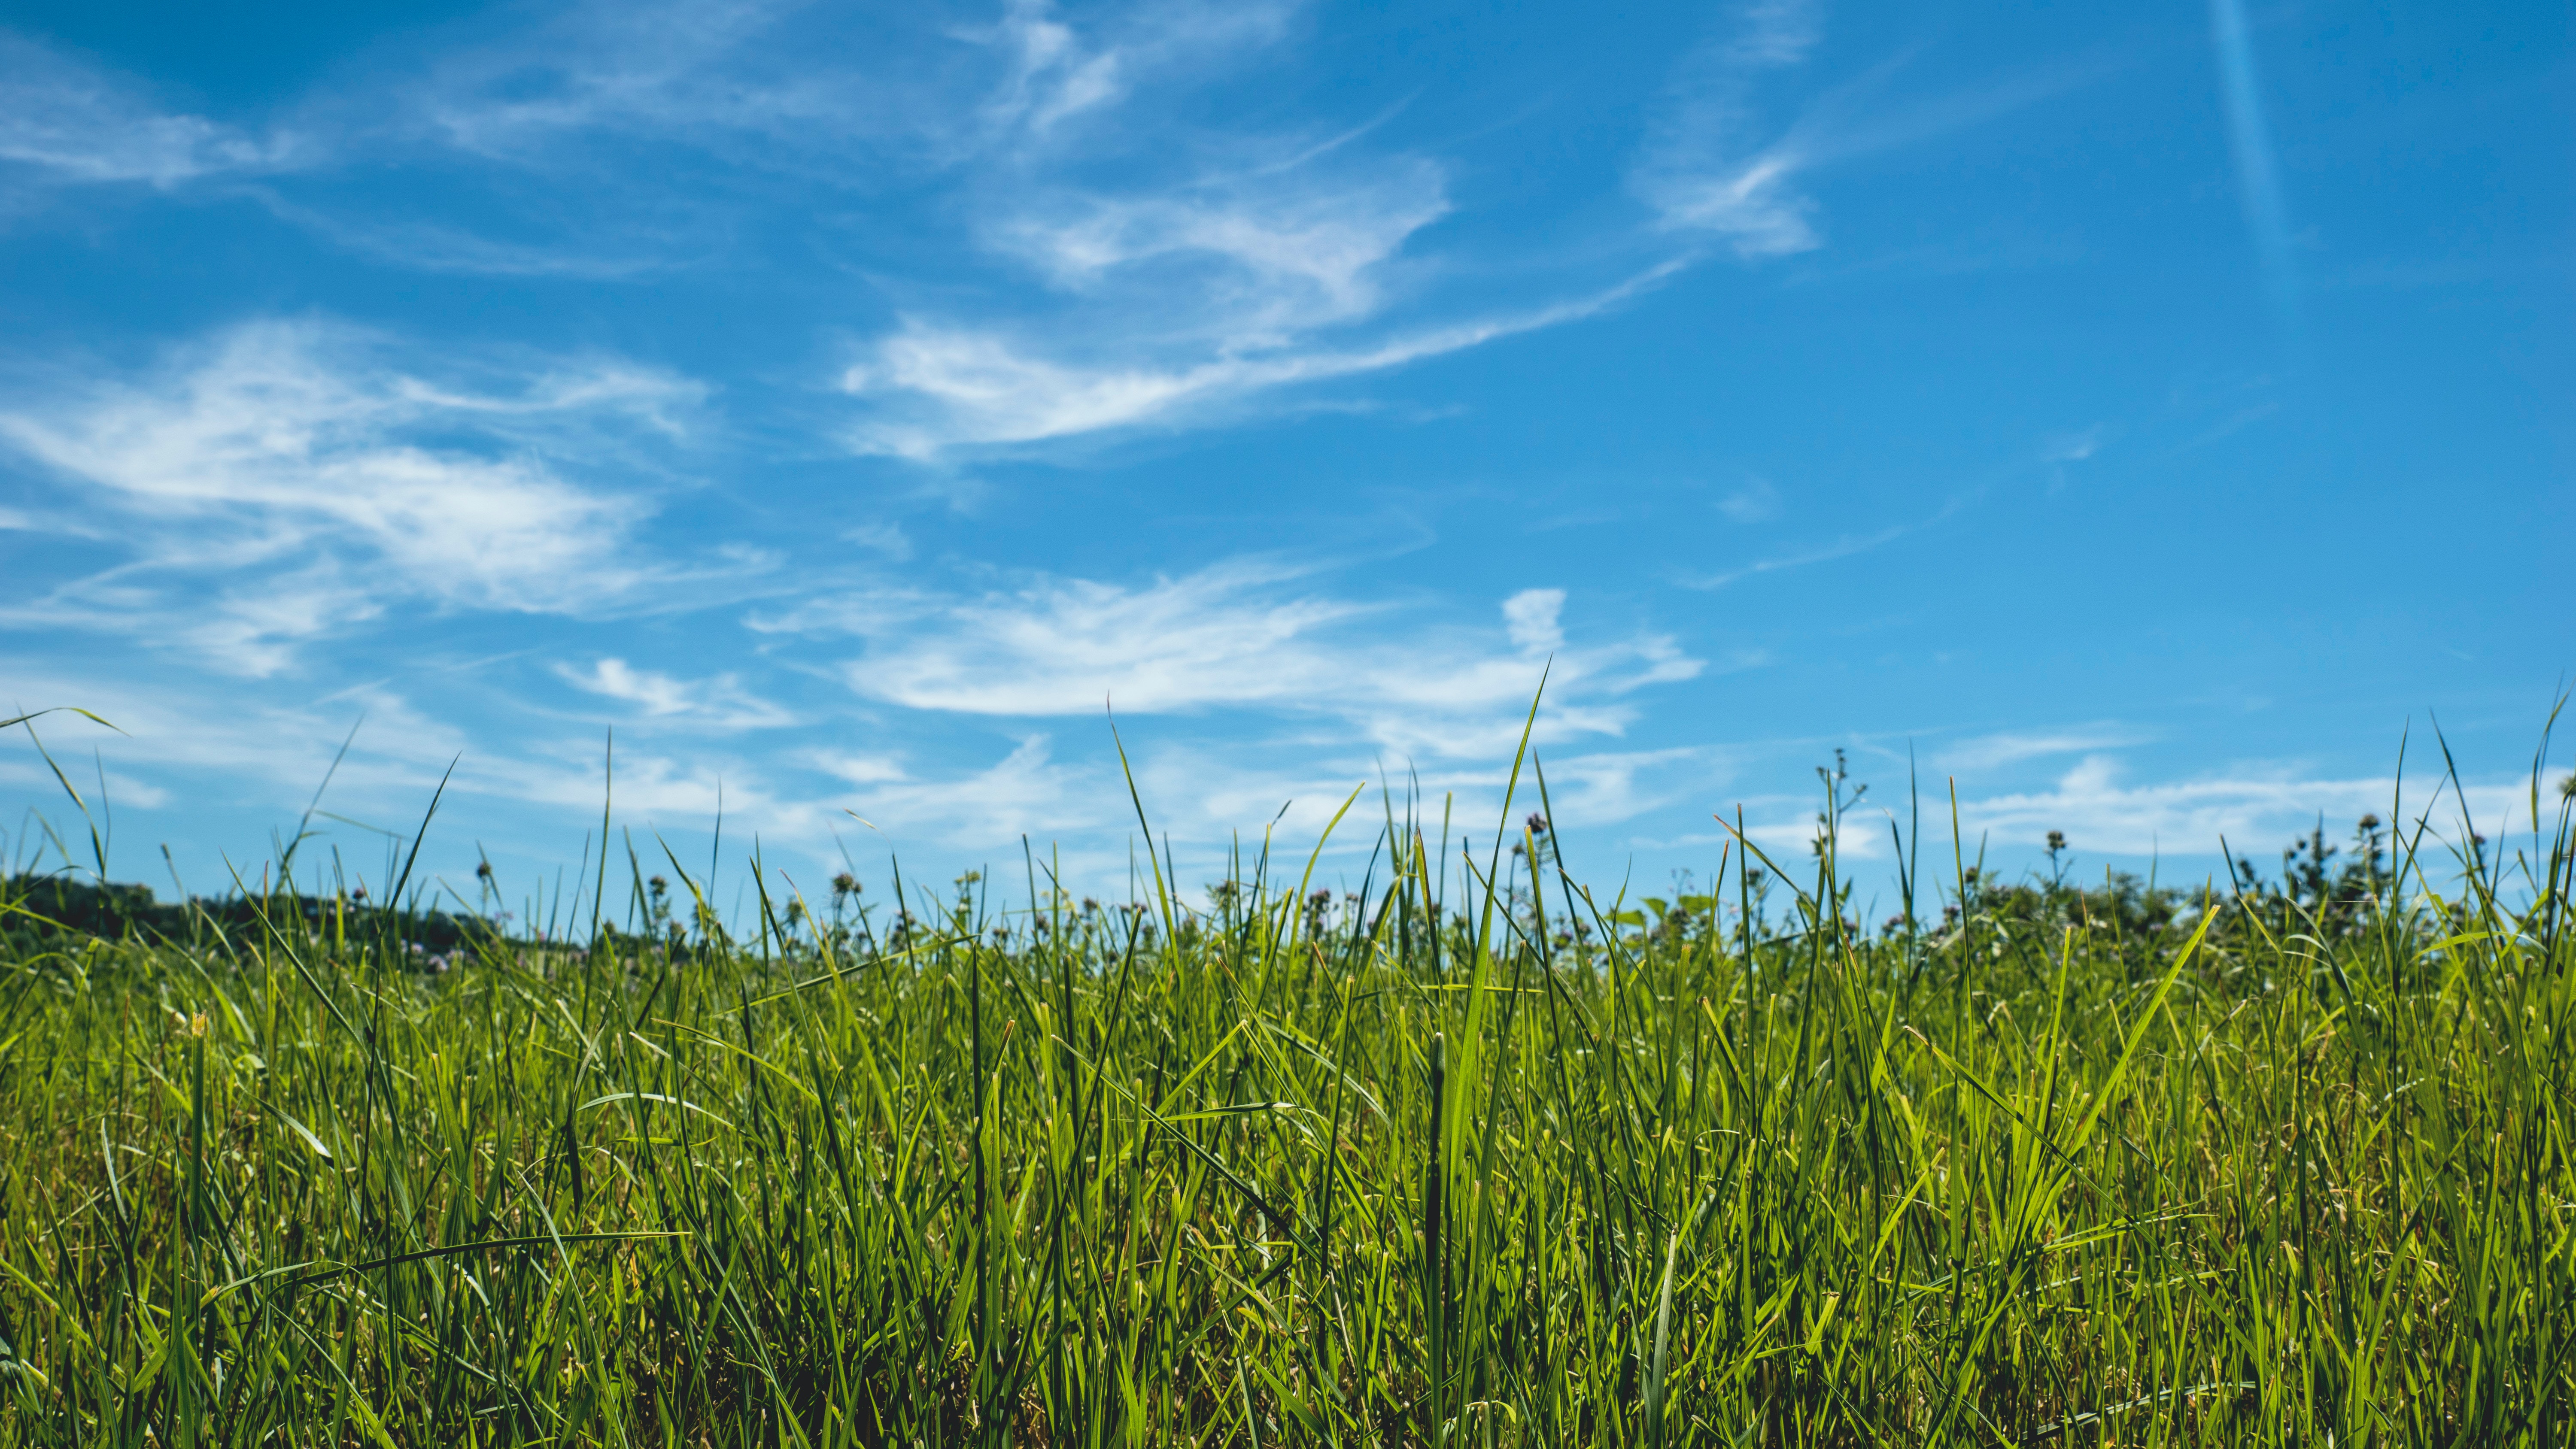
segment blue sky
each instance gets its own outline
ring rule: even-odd
[[[1272,820],[1300,848],[1354,784],[1410,781],[1486,829],[1529,696],[1554,660],[1538,734],[1569,862],[1650,885],[1715,864],[1722,810],[1783,850],[1806,838],[1817,763],[1844,748],[1875,802],[1902,797],[1911,759],[1935,814],[2016,870],[2059,828],[2083,867],[2208,873],[2221,837],[2262,861],[2321,811],[2333,832],[2388,800],[2402,736],[2421,803],[2439,722],[2485,827],[2527,790],[2538,733],[2576,658],[2576,51],[2565,6],[2325,5],[1556,7],[1125,4],[111,7],[19,0],[0,49],[0,705],[85,705],[126,732],[49,719],[45,740],[113,802],[115,875],[212,886],[292,824],[355,726],[318,825],[365,876],[459,759],[423,864],[453,882],[486,850],[514,890],[580,858],[615,728],[618,824],[702,859],[713,820],[811,889],[847,852],[872,882],[891,848],[925,879],[1056,845],[1074,881],[1122,887],[1134,829],[1104,703],[1188,878]],[[21,736],[0,758],[13,851],[61,795]]]

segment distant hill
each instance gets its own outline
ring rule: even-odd
[[[22,945],[68,937],[200,944],[218,949],[254,939],[265,929],[323,928],[336,914],[344,917],[347,931],[372,937],[392,926],[395,939],[417,945],[421,955],[445,955],[470,940],[491,939],[496,929],[485,921],[440,911],[390,910],[363,899],[286,895],[267,897],[192,897],[184,903],[159,901],[147,885],[81,881],[60,875],[21,875],[0,879],[0,940]]]

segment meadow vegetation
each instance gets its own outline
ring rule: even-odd
[[[2283,864],[2180,890],[2117,877],[1991,879],[1941,807],[1864,817],[1847,774],[1826,769],[1815,849],[1787,861],[1730,846],[1712,877],[1652,899],[1592,893],[1557,867],[1541,771],[1517,769],[1512,825],[1466,854],[1439,809],[1379,798],[1344,808],[1330,866],[1251,841],[1215,887],[1178,883],[1146,824],[1132,902],[1069,895],[1034,854],[1000,880],[841,879],[809,901],[751,862],[757,917],[736,928],[704,904],[714,883],[645,842],[570,897],[502,921],[493,899],[451,902],[437,950],[402,860],[381,900],[358,900],[290,840],[248,890],[176,910],[23,871],[0,906],[0,1443],[34,1445],[1156,1445],[2563,1444],[2576,1441],[2576,1184],[2568,1052],[2576,1027],[2569,801],[2533,779],[2531,833],[2487,843],[2396,800],[2338,855],[2321,832]],[[1840,844],[1861,828],[1895,843],[1894,913],[1863,922]]]

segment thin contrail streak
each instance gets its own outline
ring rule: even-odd
[[[2272,300],[2287,321],[2294,309],[2297,279],[2292,260],[2289,223],[2275,168],[2272,146],[2260,102],[2252,48],[2248,35],[2242,0],[2211,0],[2213,33],[2242,202]]]

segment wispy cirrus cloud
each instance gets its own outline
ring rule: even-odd
[[[1139,85],[1197,72],[1199,80],[1227,58],[1277,41],[1300,6],[1293,0],[1250,0],[1237,4],[1209,4],[1194,0],[1166,0],[1088,15],[1099,33],[1086,36],[1048,0],[1006,0],[1001,17],[989,27],[953,27],[951,34],[988,45],[1009,66],[1007,75],[978,108],[990,138],[1022,137],[1043,141],[1066,120],[1119,104]]]
[[[1819,201],[1802,183],[1827,166],[1920,145],[2058,95],[2110,71],[2114,63],[2102,58],[2058,62],[1921,97],[1895,94],[1895,83],[1911,55],[1904,49],[1834,83],[1789,90],[1784,81],[1808,67],[1823,38],[1822,7],[1816,0],[1760,0],[1732,13],[1678,69],[1629,181],[1669,234],[1710,238],[1747,262],[1796,254],[1824,246]]]
[[[683,379],[609,359],[557,360],[502,371],[445,366],[438,375],[397,365],[390,339],[330,323],[250,323],[175,352],[141,377],[57,377],[43,401],[28,396],[0,415],[0,442],[68,490],[52,494],[51,529],[89,538],[112,556],[99,569],[0,611],[11,622],[130,631],[199,650],[234,671],[261,676],[286,668],[297,645],[380,615],[396,599],[437,607],[530,612],[574,612],[620,596],[646,574],[620,547],[650,498],[578,480],[570,460],[577,451],[617,455],[639,430],[666,443],[680,435],[703,390]]]
[[[1223,309],[1194,323],[1220,341],[1259,342],[1370,314],[1382,306],[1388,266],[1406,239],[1450,210],[1442,169],[1424,158],[1395,158],[1371,168],[1373,174],[1210,177],[1173,191],[1126,196],[1073,192],[1016,206],[992,222],[988,241],[1067,293],[1125,308],[1166,290],[1175,279],[1192,276]]]
[[[2232,150],[2247,222],[2276,308],[2287,321],[2294,317],[2298,290],[2290,226],[2264,110],[2254,48],[2242,0],[2211,0],[2211,21]]]
[[[969,184],[974,242],[1042,287],[1040,305],[1017,292],[1008,318],[974,316],[953,304],[900,305],[897,324],[864,343],[840,382],[864,407],[849,436],[855,450],[929,463],[1134,428],[1204,426],[1285,391],[1391,369],[1596,314],[1703,260],[1715,246],[1753,263],[1823,246],[1818,204],[1799,183],[1817,167],[1926,141],[2068,88],[2090,72],[2067,66],[1927,99],[1887,100],[1891,61],[1830,87],[1790,87],[1822,41],[1821,10],[1809,0],[1762,0],[1736,12],[1679,68],[1649,141],[1628,168],[1628,187],[1654,214],[1649,229],[1593,243],[1632,260],[1623,281],[1555,284],[1555,299],[1504,305],[1450,294],[1436,236],[1453,209],[1449,168],[1433,156],[1369,148],[1366,128],[1319,142],[1302,135],[1181,133],[1174,148],[1185,161],[1117,187],[1074,181],[1084,161],[1133,150],[1112,120],[1142,89],[1085,92],[1091,126]],[[1085,54],[1072,22],[1049,20],[1050,44]]]
[[[694,681],[635,666],[618,657],[601,657],[586,668],[558,663],[553,671],[566,682],[588,694],[632,705],[645,721],[729,731],[787,726],[796,722],[795,714],[748,691],[732,672]]]
[[[1293,61],[1300,5],[1149,0],[1072,10],[1019,0],[857,16],[792,0],[657,0],[642,7],[581,3],[440,33],[424,60],[363,72],[294,106],[295,129],[263,134],[154,109],[141,92],[24,45],[27,103],[0,124],[0,149],[64,174],[175,184],[299,168],[319,174],[241,188],[283,219],[374,260],[475,276],[631,279],[707,263],[775,221],[811,230],[821,216],[898,194],[937,198],[886,256],[856,261],[851,311],[893,315],[865,325],[836,378],[855,406],[840,437],[852,451],[935,464],[1141,428],[1206,426],[1317,384],[1375,374],[1598,314],[1701,259],[1712,241],[1752,261],[1823,244],[1801,177],[1823,162],[1918,140],[2040,93],[2018,82],[1905,108],[1872,101],[1887,66],[1770,120],[1821,45],[1822,11],[1809,0],[1761,0],[1733,12],[1678,69],[1650,141],[1625,170],[1654,224],[1585,241],[1582,266],[1522,257],[1515,297],[1460,292],[1438,238],[1459,207],[1450,160],[1382,138],[1383,115],[1338,129],[1314,117],[1262,126],[1216,122],[1196,99],[1244,71]],[[485,204],[458,212],[347,201],[323,163],[364,157],[436,167]],[[529,205],[528,175],[580,180]],[[678,204],[672,174],[722,177]]]
[[[1895,143],[1931,122],[1883,123],[1844,90],[1766,131],[1765,91],[1806,66],[1821,37],[1820,11],[1803,0],[1757,0],[1680,67],[1664,117],[1628,177],[1657,220],[1639,234],[1591,238],[1582,267],[1524,258],[1516,297],[1459,293],[1437,236],[1458,207],[1447,159],[1380,139],[1382,116],[1334,131],[1310,118],[1266,127],[1218,124],[1190,100],[1248,67],[1291,60],[1299,6],[1154,0],[1069,11],[1033,0],[859,17],[786,0],[665,0],[641,9],[581,3],[470,37],[455,29],[415,72],[308,98],[292,139],[264,141],[187,117],[150,122],[107,84],[57,86],[50,133],[89,139],[39,152],[166,184],[305,157],[400,156],[489,182],[506,172],[583,178],[579,192],[468,219],[379,207],[355,213],[316,187],[250,187],[277,216],[374,259],[469,275],[634,278],[707,261],[756,213],[801,220],[897,191],[933,195],[953,238],[912,237],[897,263],[862,266],[894,320],[863,332],[836,379],[855,406],[841,437],[853,451],[935,465],[1134,429],[1208,426],[1319,384],[1383,372],[1599,314],[1699,260],[1712,236],[1749,261],[1821,245],[1798,175],[1820,160]],[[674,213],[662,173],[712,160],[724,184]]]
[[[370,259],[417,271],[500,278],[564,278],[606,281],[634,281],[679,269],[704,256],[708,241],[683,229],[622,224],[617,240],[604,244],[558,236],[540,240],[508,239],[439,220],[388,214],[361,215],[293,202],[274,186],[245,187],[245,192],[279,219],[302,228],[339,249]]]
[[[1829,542],[1783,551],[1731,569],[1719,569],[1711,574],[1688,574],[1673,580],[1687,589],[1718,589],[1789,569],[1806,569],[1807,564],[1824,564],[1887,546],[1923,526],[1915,522],[1896,522],[1872,533],[1848,533]]]
[[[2153,737],[2146,731],[2116,723],[2101,723],[2066,729],[2038,731],[2009,731],[1985,734],[1947,744],[1930,757],[1932,765],[1944,771],[1985,771],[2055,755],[2098,752],[2146,742]]]
[[[1757,477],[1719,500],[1716,505],[1720,513],[1740,525],[1766,521],[1778,515],[1782,507],[1779,491],[1769,480]]]
[[[875,344],[871,357],[843,374],[843,388],[876,406],[849,434],[855,450],[931,463],[989,446],[1037,443],[1153,424],[1176,426],[1222,416],[1255,396],[1294,386],[1379,372],[1599,313],[1661,280],[1676,268],[1663,264],[1610,287],[1568,302],[1388,335],[1348,349],[1317,339],[1243,354],[1202,345],[1195,360],[1123,347],[1117,359],[1068,363],[1046,355],[1042,345],[1007,332],[909,320],[902,331]]]
[[[1041,577],[1014,591],[956,598],[916,593],[827,599],[754,624],[781,633],[858,635],[868,647],[844,667],[850,687],[869,698],[921,710],[1004,717],[1089,716],[1108,706],[1123,714],[1181,714],[1237,709],[1346,722],[1382,749],[1433,756],[1473,755],[1508,747],[1544,671],[1550,684],[1541,738],[1619,734],[1636,711],[1630,696],[1645,687],[1694,678],[1707,667],[1665,635],[1642,633],[1602,643],[1569,643],[1561,621],[1562,590],[1527,590],[1504,602],[1499,631],[1418,624],[1399,603],[1334,597],[1316,588],[1310,572],[1255,560],[1240,560],[1141,586]]]
[[[1734,567],[1698,574],[1677,576],[1673,581],[1682,587],[1697,590],[1718,590],[1751,578],[1831,562],[1874,551],[1930,525],[1952,510],[1948,508],[1931,520],[1891,525],[1863,534],[1847,534],[1825,543],[1787,549]]]
[[[212,119],[163,109],[141,85],[91,66],[28,39],[0,31],[0,158],[56,183],[138,184],[165,188],[207,176],[256,174],[286,169],[308,158],[313,142],[289,130],[257,134]]]
[[[865,344],[840,383],[865,408],[850,437],[856,450],[934,462],[962,450],[1025,444],[1189,418],[1264,391],[1388,368],[1564,319],[1564,310],[1392,330],[1376,325],[1430,263],[1406,249],[1451,210],[1445,167],[1425,155],[1371,152],[1358,132],[1340,136],[1199,134],[1187,137],[1181,159],[1113,185],[1077,180],[1081,161],[1124,153],[1133,142],[1101,119],[1088,137],[1057,137],[1041,156],[1005,151],[969,183],[974,245],[1006,271],[996,282],[1011,302],[1002,316],[961,316],[951,304],[905,309],[897,327]]]
[[[667,25],[600,7],[576,7],[539,28],[442,58],[404,101],[415,132],[461,152],[538,170],[595,166],[639,146],[709,153],[730,165],[728,204],[745,204],[768,176],[792,188],[798,210],[917,185],[943,195],[960,234],[938,268],[877,271],[897,319],[858,344],[838,383],[860,406],[845,436],[854,451],[922,461],[1211,416],[1256,394],[1389,368],[1592,313],[1634,289],[1582,288],[1574,298],[1507,309],[1471,307],[1393,327],[1387,319],[1437,266],[1413,248],[1451,209],[1446,166],[1435,157],[1374,145],[1368,124],[1346,131],[1224,129],[1185,114],[1183,102],[1288,38],[1296,5],[1154,1],[1065,12],[1042,0],[1008,0],[1001,6],[860,23],[790,4],[692,5],[670,10]],[[416,228],[388,236],[378,226],[350,244],[421,255],[423,265],[504,272],[562,269],[542,251]],[[584,264],[606,274],[639,264],[619,253]]]
[[[1739,12],[1681,66],[1649,145],[1634,172],[1631,183],[1668,230],[1714,234],[1745,259],[1781,256],[1821,246],[1812,218],[1816,204],[1791,184],[1808,159],[1792,135],[1766,131],[1758,100],[1763,81],[1802,66],[1822,37],[1822,11],[1812,0],[1761,0]]]
[[[1233,58],[1277,39],[1296,6],[1276,3],[1213,4],[1174,0],[1093,9],[1077,25],[1046,0],[1006,0],[1000,5],[934,5],[867,15],[790,0],[658,0],[638,6],[581,3],[441,55],[396,98],[402,124],[471,154],[540,168],[623,141],[665,143],[812,180],[875,184],[889,165],[922,174],[1049,144],[1084,119],[1117,109],[1144,86],[1212,84]]]
[[[686,139],[693,148],[737,155],[772,140],[793,146],[797,135],[842,142],[892,124],[891,115],[854,74],[838,64],[856,36],[819,48],[809,44],[770,45],[802,6],[754,0],[744,4],[670,0],[638,6],[575,5],[439,55],[397,95],[394,113],[408,130],[463,153],[538,168],[620,138]]]

